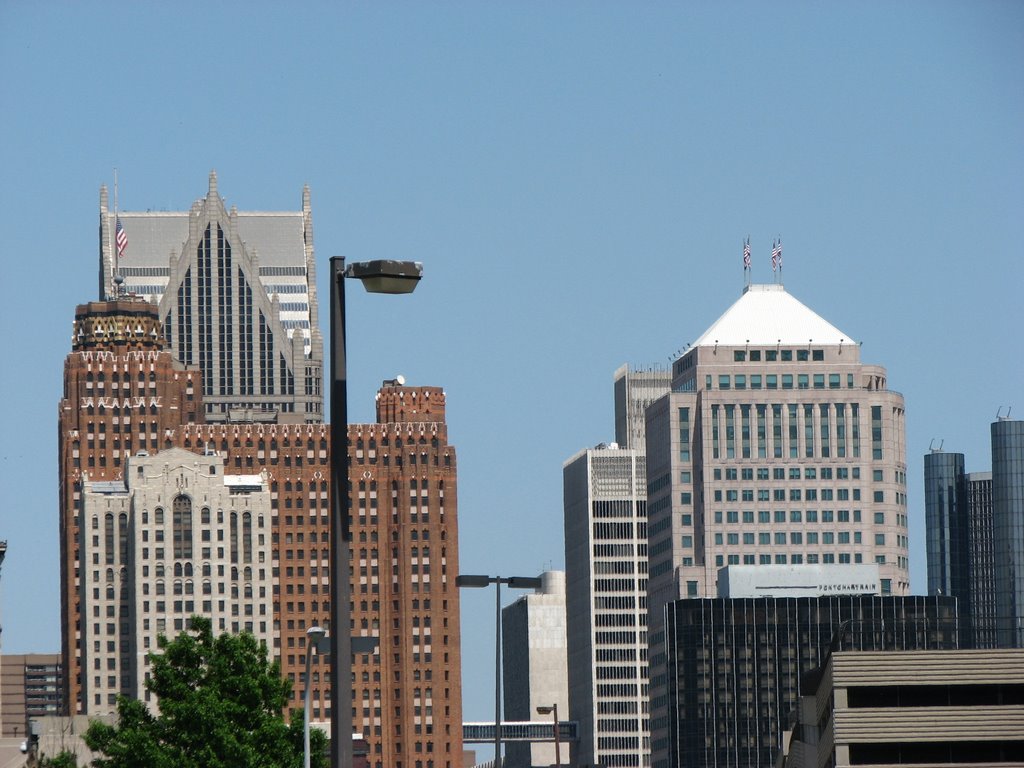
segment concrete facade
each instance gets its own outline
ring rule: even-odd
[[[503,678],[504,690],[503,719],[510,721],[532,721],[545,719],[537,713],[537,707],[557,706],[560,717],[569,711],[567,661],[565,572],[547,571],[541,574],[542,586],[532,594],[523,595],[502,610]],[[527,768],[555,765],[555,745],[551,743],[530,744],[511,742],[506,745],[504,768]],[[569,744],[564,744],[561,755],[563,762],[568,763]]]
[[[842,651],[831,653],[820,669],[805,676],[799,710],[799,721],[793,730],[785,753],[775,764],[781,768],[833,768],[869,764],[883,768],[907,764],[937,766],[1007,766],[1024,764],[1024,700],[1019,692],[1024,688],[1024,651],[1018,650]]]
[[[0,658],[0,738],[25,738],[30,720],[59,714],[64,709],[61,682],[61,662],[59,654],[3,654]]]
[[[580,738],[578,758],[580,765],[647,766],[649,751],[649,732],[647,682],[647,522],[645,465],[642,453],[613,446],[600,446],[580,452],[563,465],[564,516],[566,556],[566,605],[568,628],[568,662],[569,710],[567,719],[579,722]]]

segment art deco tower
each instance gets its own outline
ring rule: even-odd
[[[239,212],[233,205],[229,210],[218,192],[216,172],[210,173],[207,197],[195,202],[188,212],[114,212],[109,209],[106,188],[100,190],[100,296],[109,297],[130,293],[155,302],[172,351],[179,362],[200,367],[207,423],[237,419],[300,423],[323,421],[322,384],[323,345],[319,325],[309,187],[303,190],[301,212]],[[124,248],[117,243],[117,221],[121,223]]]
[[[125,299],[81,305],[76,310],[70,353],[64,365],[64,392],[58,411],[59,447],[62,653],[65,699],[71,714],[85,712],[81,695],[84,622],[96,620],[83,614],[82,590],[94,571],[106,570],[108,564],[83,557],[82,538],[87,533],[81,525],[85,482],[120,480],[129,457],[140,451],[152,453],[172,446],[176,430],[183,424],[203,421],[202,397],[198,369],[179,365],[164,345],[162,330],[154,305],[145,301]],[[107,621],[105,615],[91,642],[114,647],[126,668],[130,666],[127,620]],[[113,589],[119,594],[128,584],[127,562],[110,563]]]

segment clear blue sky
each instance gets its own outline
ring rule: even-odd
[[[242,210],[298,209],[303,183],[311,186],[321,286],[329,256],[412,258],[425,262],[425,281],[407,300],[352,295],[349,311],[352,420],[371,421],[376,386],[394,375],[447,389],[451,438],[459,450],[461,570],[519,576],[563,566],[561,466],[577,450],[613,438],[612,373],[621,364],[661,363],[701,334],[741,293],[741,239],[752,236],[755,281],[770,282],[769,242],[784,236],[786,289],[862,344],[863,360],[887,366],[890,386],[906,396],[913,588],[925,590],[922,459],[933,437],[966,454],[968,470],[989,469],[989,425],[1002,405],[1024,418],[1021,224],[1024,212],[1024,4],[1016,2],[740,3],[35,3],[0,1],[0,209],[5,287],[1,310],[0,536],[10,544],[0,587],[4,651],[53,651],[59,648],[56,415],[75,304],[97,299],[98,190],[119,168],[121,208],[183,210],[206,192],[208,171],[217,169],[221,194]],[[465,717],[485,720],[493,715],[493,591],[464,597]]]

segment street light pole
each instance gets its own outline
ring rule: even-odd
[[[392,294],[412,292],[422,275],[422,265],[417,262],[379,260],[346,265],[344,257],[331,257],[331,314],[330,318],[331,368],[330,434],[331,494],[331,557],[330,574],[332,594],[330,617],[333,638],[330,654],[332,767],[337,768],[352,768],[352,657],[349,559],[352,533],[350,522],[348,472],[349,466],[348,443],[347,376],[345,313],[345,277],[353,277],[362,281],[367,291]]]
[[[326,635],[326,631],[318,626],[312,626],[307,631],[306,657],[305,668],[304,715],[304,768],[310,768],[310,709],[311,665],[314,649],[318,654],[321,647],[320,645]]]
[[[456,579],[456,587],[479,588],[484,588],[492,584],[496,584],[496,620],[495,661],[495,749],[494,768],[501,768],[501,639],[502,631],[500,596],[500,584],[505,584],[514,589],[540,589],[543,581],[538,577],[507,577],[480,575],[458,575]]]
[[[557,702],[551,706],[538,706],[536,709],[537,713],[542,715],[553,714],[553,727],[555,746],[556,768],[560,768],[561,764],[560,755],[560,733]]]

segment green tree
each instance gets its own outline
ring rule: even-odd
[[[96,768],[299,768],[302,764],[302,720],[287,726],[282,714],[288,701],[291,683],[281,677],[278,662],[270,662],[265,644],[258,642],[251,633],[213,635],[210,619],[193,616],[190,629],[173,640],[159,639],[160,652],[149,654],[151,675],[145,686],[157,698],[160,714],[153,715],[142,701],[120,696],[118,703],[118,724],[109,726],[94,720],[84,738],[92,751],[103,754],[92,762]],[[313,766],[323,766],[324,736],[317,731],[312,737],[311,751]]]
[[[44,756],[38,761],[39,768],[78,768],[77,757],[75,753],[69,750],[64,750],[53,757]]]

